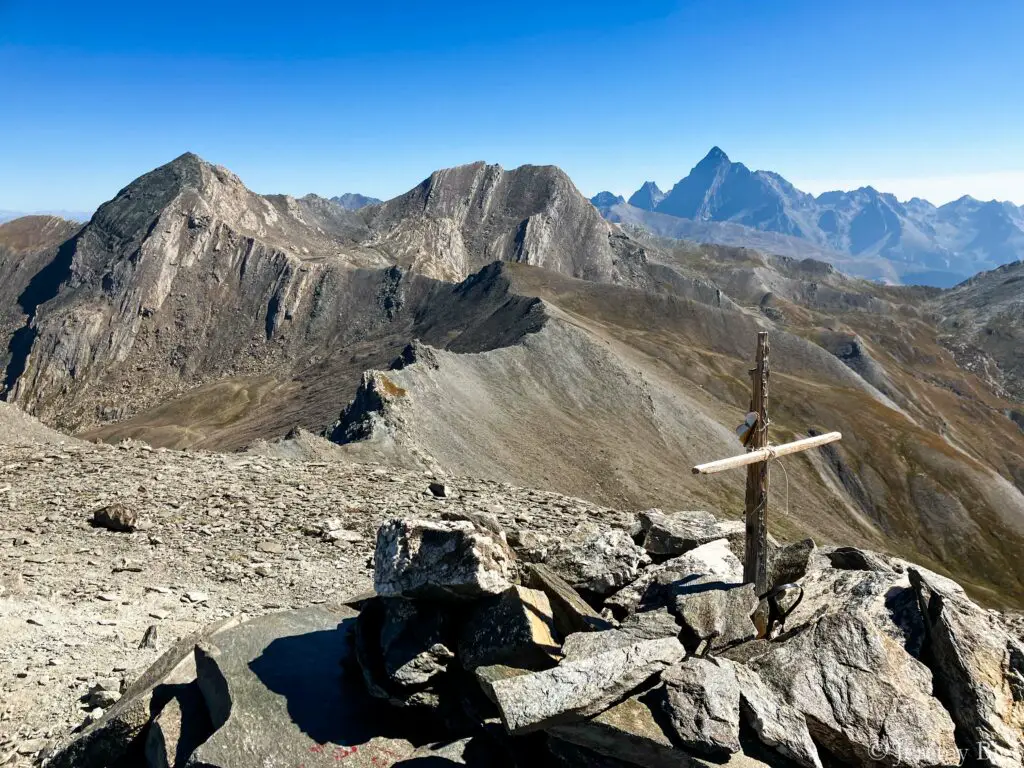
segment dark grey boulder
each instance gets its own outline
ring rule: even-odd
[[[760,602],[752,584],[735,585],[723,583],[704,577],[676,586],[670,609],[682,626],[681,636],[688,652],[705,654],[711,651],[718,651],[758,636],[752,617]]]
[[[532,564],[527,568],[528,586],[543,591],[549,599],[553,614],[556,631],[562,638],[574,632],[598,630],[611,628],[610,623],[602,617],[574,590],[572,586],[551,569],[543,564]]]
[[[194,651],[196,644],[236,625],[238,619],[225,619],[188,635],[173,645],[137,679],[127,689],[116,703],[96,722],[87,727],[83,732],[55,751],[48,764],[57,768],[104,768],[117,763],[133,752],[141,754],[143,747],[142,739],[152,716],[159,712],[181,686],[193,682],[196,674]]]
[[[432,606],[421,604],[402,598],[380,598],[383,611],[380,633],[380,645],[385,674],[391,683],[401,688],[425,686],[438,676],[445,673],[454,655],[447,645],[453,645],[445,614]]]

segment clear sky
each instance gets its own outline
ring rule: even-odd
[[[194,4],[67,0],[0,0],[0,210],[92,209],[140,174],[188,150],[230,168],[257,192],[338,194],[351,191],[387,198],[414,186],[434,169],[481,159],[511,167],[524,163],[559,164],[588,196],[604,188],[627,195],[648,178],[670,188],[715,144],[750,167],[775,170],[810,192],[870,183],[903,198],[919,195],[940,203],[963,195],[1024,201],[1024,0],[865,0],[566,1],[470,2],[220,2]]]

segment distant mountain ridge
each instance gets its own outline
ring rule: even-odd
[[[344,194],[330,198],[331,201],[350,211],[358,210],[367,206],[377,204],[383,202],[380,199],[363,195],[358,193],[344,193]]]
[[[949,287],[979,272],[1024,258],[1024,209],[1008,202],[980,201],[967,196],[938,207],[919,197],[903,202],[870,186],[851,191],[831,191],[815,196],[798,189],[781,175],[768,171],[752,171],[743,164],[732,161],[717,145],[682,179],[663,195],[654,182],[645,182],[624,206],[599,207],[608,219],[645,225],[645,211],[705,224],[725,223],[804,240],[825,251],[866,259],[881,258],[889,262],[901,281]],[[707,242],[737,244],[735,229],[726,234],[706,226]],[[667,235],[665,221],[651,223],[654,234]],[[887,270],[877,267],[855,274],[873,278]],[[764,246],[760,239],[752,235],[751,245]]]

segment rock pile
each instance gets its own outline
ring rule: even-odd
[[[389,765],[745,767],[768,766],[952,766],[967,762],[1000,768],[1021,765],[1024,754],[1024,640],[1001,616],[978,608],[950,580],[891,557],[848,548],[818,549],[810,542],[775,547],[771,567],[802,587],[803,597],[780,634],[761,638],[753,622],[761,601],[742,580],[736,526],[702,513],[647,512],[621,529],[584,523],[562,541],[521,529],[508,536],[494,518],[484,513],[453,513],[440,520],[395,519],[379,527],[374,560],[374,593],[338,607],[319,606],[216,624],[176,644],[95,723],[51,758],[50,766],[242,766]]]

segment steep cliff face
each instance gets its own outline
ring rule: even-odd
[[[584,279],[638,285],[647,283],[644,249],[605,221],[560,169],[550,166],[523,166],[507,172],[498,166],[475,163],[436,172],[410,192],[369,210],[366,217],[374,236],[368,243],[390,254],[392,258],[438,279],[459,280],[492,261],[523,262]]]

